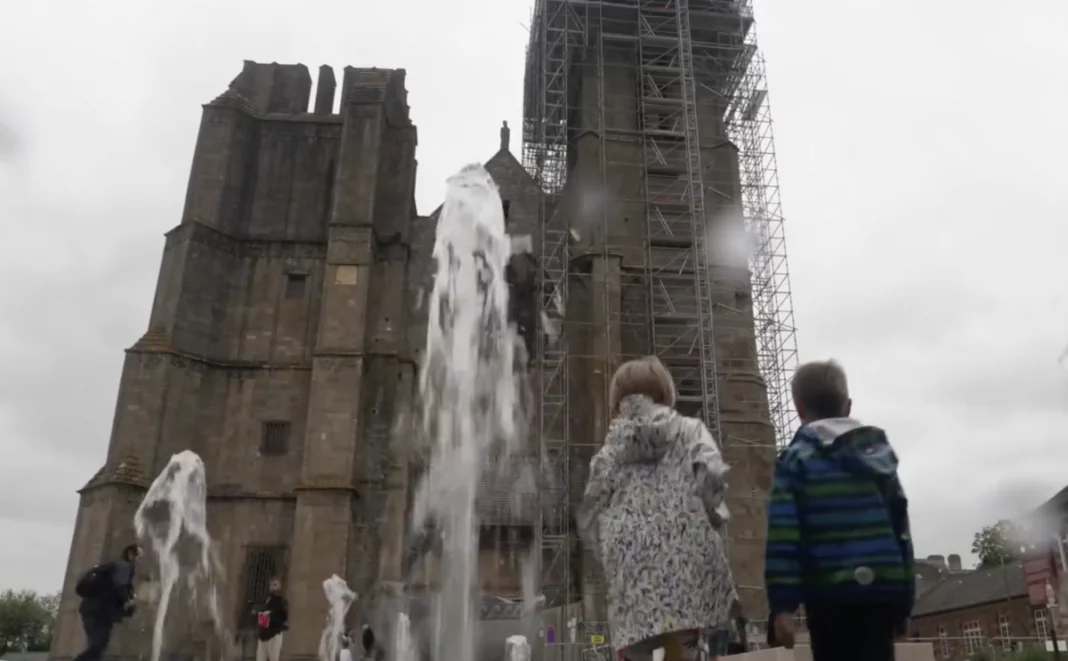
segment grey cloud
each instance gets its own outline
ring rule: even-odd
[[[1068,3],[1040,0],[1031,3],[1028,35],[1010,50],[990,48],[989,35],[1003,33],[1003,12],[998,5],[952,0],[943,3],[758,0],[756,10],[768,67],[801,353],[806,358],[837,356],[849,368],[858,414],[887,427],[901,451],[920,552],[967,552],[974,531],[1002,516],[1031,507],[1058,490],[1068,455],[1063,439],[1068,413],[1060,410],[1068,375],[1055,362],[1068,340],[1063,255],[1068,236],[1062,217],[1068,202],[1060,154],[1068,152],[1068,130],[1058,114],[1065,101],[1057,67],[1068,55],[1059,27],[1068,23]],[[15,168],[0,162],[0,277],[0,306],[0,452],[12,459],[0,472],[0,528],[22,540],[16,547],[0,546],[0,587],[58,588],[69,547],[77,490],[101,464],[109,433],[123,351],[144,332],[164,233],[179,220],[200,114],[198,107],[221,92],[245,60],[405,68],[419,139],[418,207],[424,214],[440,204],[445,178],[465,163],[486,159],[496,151],[500,120],[508,119],[518,152],[528,0],[419,2],[400,13],[385,4],[311,0],[298,11],[282,0],[202,0],[156,5],[118,0],[103,5],[68,1],[18,4],[0,25],[0,119],[20,144]]]
[[[1063,95],[1043,83],[1053,68],[1028,69],[1013,58],[991,63],[982,26],[997,26],[996,12],[959,3],[938,6],[932,21],[911,31],[918,48],[905,56],[887,46],[908,11],[827,3],[801,7],[773,1],[760,22],[765,40],[789,39],[788,33],[805,29],[812,44],[787,63],[769,53],[770,89],[775,115],[801,355],[805,358],[838,357],[849,371],[857,415],[887,428],[902,457],[902,472],[912,502],[916,540],[920,553],[968,553],[973,532],[999,518],[1032,509],[1067,484],[1068,448],[1062,441],[1068,424],[1068,372],[1055,362],[1068,341],[1068,308],[1064,304],[1063,256],[1068,231],[1053,221],[1068,204],[1068,196],[1056,181],[1059,166],[1053,155],[1068,146],[1066,126],[1047,112],[1047,104],[1063,103]],[[1000,70],[1015,89],[1035,85],[1044,90],[1034,118],[1021,129],[1028,139],[1001,131],[1004,115],[983,103],[983,69]],[[1026,48],[1068,56],[1046,21],[1039,36]],[[1040,2],[1044,21],[1063,20],[1064,6]],[[833,34],[837,11],[849,12],[854,30]],[[783,94],[797,105],[798,113],[783,112]],[[1006,138],[984,141],[978,137],[993,130]],[[807,71],[830,84],[813,83],[799,71]],[[862,67],[849,60],[865,52]],[[789,176],[804,171],[812,177]]]
[[[70,547],[75,509],[72,500],[68,525],[57,525],[49,523],[19,521],[0,517],[0,527],[6,537],[21,540],[19,544],[6,544],[3,553],[3,561],[8,564],[2,579],[5,589],[32,589],[44,592],[55,592],[60,590],[63,582],[65,565]]]
[[[12,123],[0,116],[0,161],[5,161],[14,159],[18,154],[22,147],[22,141]]]
[[[20,4],[0,26],[0,119],[21,144],[15,168],[0,162],[0,215],[6,238],[0,245],[0,302],[5,312],[0,328],[0,452],[13,459],[0,469],[0,530],[21,540],[17,548],[0,545],[0,587],[58,588],[67,557],[77,501],[76,492],[104,461],[124,349],[145,331],[165,232],[179,222],[202,105],[222,92],[246,59],[346,66],[407,67],[412,110],[420,131],[418,207],[425,212],[439,204],[445,178],[466,163],[486,159],[496,151],[500,120],[519,126],[525,34],[518,22],[529,13],[526,3],[428,3],[402,14],[378,5],[319,0],[304,4],[296,21],[291,2],[238,0],[221,5],[202,0],[151,7],[121,0],[99,8],[73,2]],[[471,68],[472,59],[482,59],[480,69],[493,88],[484,90],[477,78],[456,79],[455,74]]]

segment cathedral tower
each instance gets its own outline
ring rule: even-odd
[[[73,583],[91,565],[114,558],[133,537],[132,516],[149,483],[175,452],[190,448],[203,458],[208,477],[209,523],[227,577],[221,597],[226,624],[240,631],[248,620],[249,602],[262,598],[271,575],[282,577],[291,604],[292,626],[283,646],[286,659],[315,656],[326,611],[321,582],[335,572],[363,595],[379,581],[399,579],[408,473],[390,434],[400,411],[410,402],[416,369],[408,318],[416,293],[409,285],[411,223],[414,215],[416,129],[409,119],[404,70],[345,68],[340,87],[340,112],[333,111],[336,83],[332,69],[321,66],[313,111],[308,112],[312,79],[305,65],[247,63],[223,94],[204,106],[182,220],[167,236],[147,333],[127,351],[106,463],[83,489],[51,655],[60,660],[74,656],[84,644]],[[178,654],[200,655],[212,641],[208,627],[178,611],[165,648]],[[140,656],[152,629],[134,623],[117,627],[108,656]],[[153,577],[147,565],[140,572],[139,587],[149,594]]]

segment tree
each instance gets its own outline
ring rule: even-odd
[[[971,550],[980,560],[979,568],[997,567],[1017,559],[1019,555],[1019,548],[1018,535],[1013,524],[1006,520],[1002,520],[990,526],[986,526],[979,532],[975,534]]]
[[[46,615],[45,626],[41,628],[38,635],[28,641],[27,651],[36,652],[47,652],[51,650],[52,639],[55,621],[58,611],[60,600],[60,594],[57,592],[52,594],[38,595],[37,599],[38,603]]]
[[[51,645],[52,630],[58,605],[58,595],[39,595],[31,590],[15,591],[10,589],[0,593],[0,655],[13,651],[47,651]]]

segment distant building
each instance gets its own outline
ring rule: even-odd
[[[1020,647],[1049,648],[1054,623],[1045,605],[1035,605],[1042,600],[1040,595],[1030,595],[1023,561],[1015,561],[1000,567],[981,569],[965,569],[958,554],[930,555],[916,563],[917,599],[910,623],[910,638],[932,642],[937,659],[948,660],[966,659],[981,649],[1005,650]],[[1029,532],[1031,550],[1024,560],[1030,562],[1047,551],[1046,540],[1063,577],[1068,546],[1068,486],[1040,506],[1015,521]],[[1057,599],[1062,604],[1057,626],[1062,651],[1068,649],[1064,642],[1068,628],[1063,616],[1064,603],[1068,603],[1068,592],[1062,582]],[[1041,590],[1037,583],[1031,590]]]
[[[1036,536],[1048,536],[1051,541],[1056,541],[1059,569],[1063,574],[1068,568],[1068,513],[1068,487],[1065,487],[1050,499],[1021,519],[1021,523],[1032,531]]]
[[[967,573],[974,570],[963,568],[961,556],[957,554],[949,554],[948,561],[945,555],[930,555],[926,558],[917,560],[915,568],[917,588],[917,594],[921,595],[928,589],[941,581],[951,574]]]
[[[938,568],[938,564],[929,559],[917,563],[918,598],[910,623],[910,638],[932,641],[937,659],[964,659],[982,648],[1010,649],[1021,644],[1026,646],[1043,645],[1049,638],[1049,618],[1046,609],[1030,606],[1021,563],[1016,562],[998,568],[954,571],[948,567]]]

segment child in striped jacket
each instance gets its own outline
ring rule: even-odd
[[[806,364],[798,369],[792,384],[793,398],[802,424],[791,443],[780,453],[775,469],[768,514],[765,580],[776,641],[791,648],[794,612],[804,603],[815,661],[888,661],[894,659],[894,638],[904,631],[914,600],[913,551],[910,536],[906,498],[897,474],[898,460],[883,430],[849,418],[851,406],[844,371],[833,361]]]

